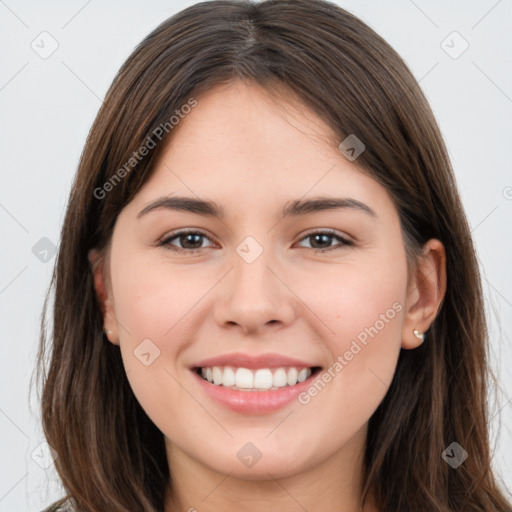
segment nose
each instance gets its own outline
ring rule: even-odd
[[[270,261],[266,255],[268,251],[264,251],[262,255],[250,264],[237,255],[234,256],[233,263],[234,268],[225,279],[215,301],[215,321],[222,327],[228,327],[238,329],[245,334],[256,334],[271,329],[279,329],[294,322],[297,308],[295,304],[296,298],[285,282],[274,262]]]

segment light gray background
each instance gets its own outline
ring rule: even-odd
[[[0,167],[1,171],[0,206],[2,261],[0,268],[0,292],[2,347],[0,362],[1,393],[0,410],[0,511],[38,511],[62,494],[52,465],[46,470],[40,466],[52,463],[43,447],[36,394],[29,408],[28,389],[38,342],[39,317],[55,257],[44,263],[44,236],[56,245],[72,179],[87,134],[106,91],[120,65],[147,33],[169,16],[195,1],[75,1],[48,2],[0,0]],[[447,2],[419,0],[367,1],[342,0],[338,3],[360,17],[392,44],[412,69],[430,101],[447,142],[481,262],[491,330],[493,361],[502,389],[493,408],[492,440],[496,447],[494,465],[508,486],[512,489],[512,369],[511,329],[512,325],[511,219],[512,215],[511,131],[512,119],[512,0],[492,0]],[[30,45],[51,49],[50,36],[39,36],[45,30],[60,46],[47,60],[40,57]],[[464,42],[451,32],[457,31],[470,46],[459,58],[452,58],[463,48]]]

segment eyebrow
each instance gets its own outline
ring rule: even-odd
[[[319,197],[307,200],[294,200],[286,203],[282,210],[282,218],[290,216],[296,216],[336,209],[349,209],[363,212],[373,217],[378,217],[374,210],[364,203],[352,198],[343,198]],[[137,219],[152,211],[163,209],[187,212],[221,219],[225,217],[225,212],[223,208],[212,201],[203,200],[189,197],[174,196],[174,197],[165,196],[158,198],[147,205],[138,213]]]

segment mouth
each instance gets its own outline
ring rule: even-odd
[[[221,406],[237,413],[255,415],[270,414],[293,404],[297,397],[309,387],[322,369],[318,364],[274,353],[267,353],[255,355],[244,353],[230,353],[199,361],[189,367],[200,392],[208,399]]]
[[[196,374],[204,380],[215,386],[243,392],[260,392],[277,391],[283,388],[290,388],[304,382],[321,371],[321,367],[317,366],[307,367],[301,366],[249,368],[217,365],[219,366],[205,366],[192,368]]]

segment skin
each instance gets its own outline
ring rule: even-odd
[[[90,252],[90,260],[100,262],[95,271],[95,284],[110,342],[119,345],[129,381],[142,407],[165,436],[168,459],[176,492],[173,500],[168,493],[165,511],[297,511],[310,510],[354,512],[359,509],[362,461],[369,418],[380,404],[394,375],[400,349],[414,349],[421,343],[412,330],[426,331],[434,319],[446,288],[444,248],[439,241],[430,239],[410,276],[397,211],[387,191],[338,151],[336,138],[324,122],[288,94],[285,101],[255,84],[236,81],[201,95],[195,108],[177,126],[150,179],[119,215],[107,253]],[[212,401],[199,387],[189,367],[202,359],[238,351],[254,355],[270,352],[306,360],[327,370],[365,328],[372,326],[394,305],[399,310],[323,389],[305,405],[295,402],[276,412],[262,415],[245,415],[231,411]],[[369,206],[377,215],[346,207],[280,219],[281,208],[289,201],[323,196],[353,198]],[[149,203],[163,195],[191,197],[214,201],[225,210],[224,219],[161,208],[136,218]],[[188,227],[204,232],[195,252],[177,252],[157,242]],[[252,236],[264,251],[253,263],[246,263],[235,250],[246,236]],[[149,339],[160,349],[160,356],[146,367],[133,353],[143,339]],[[262,453],[261,459],[249,469],[236,457],[239,450],[249,441]],[[344,244],[334,236],[325,239],[305,236],[330,229],[353,244]],[[173,238],[171,247],[183,247],[190,239]],[[378,510],[370,502],[364,511]]]

